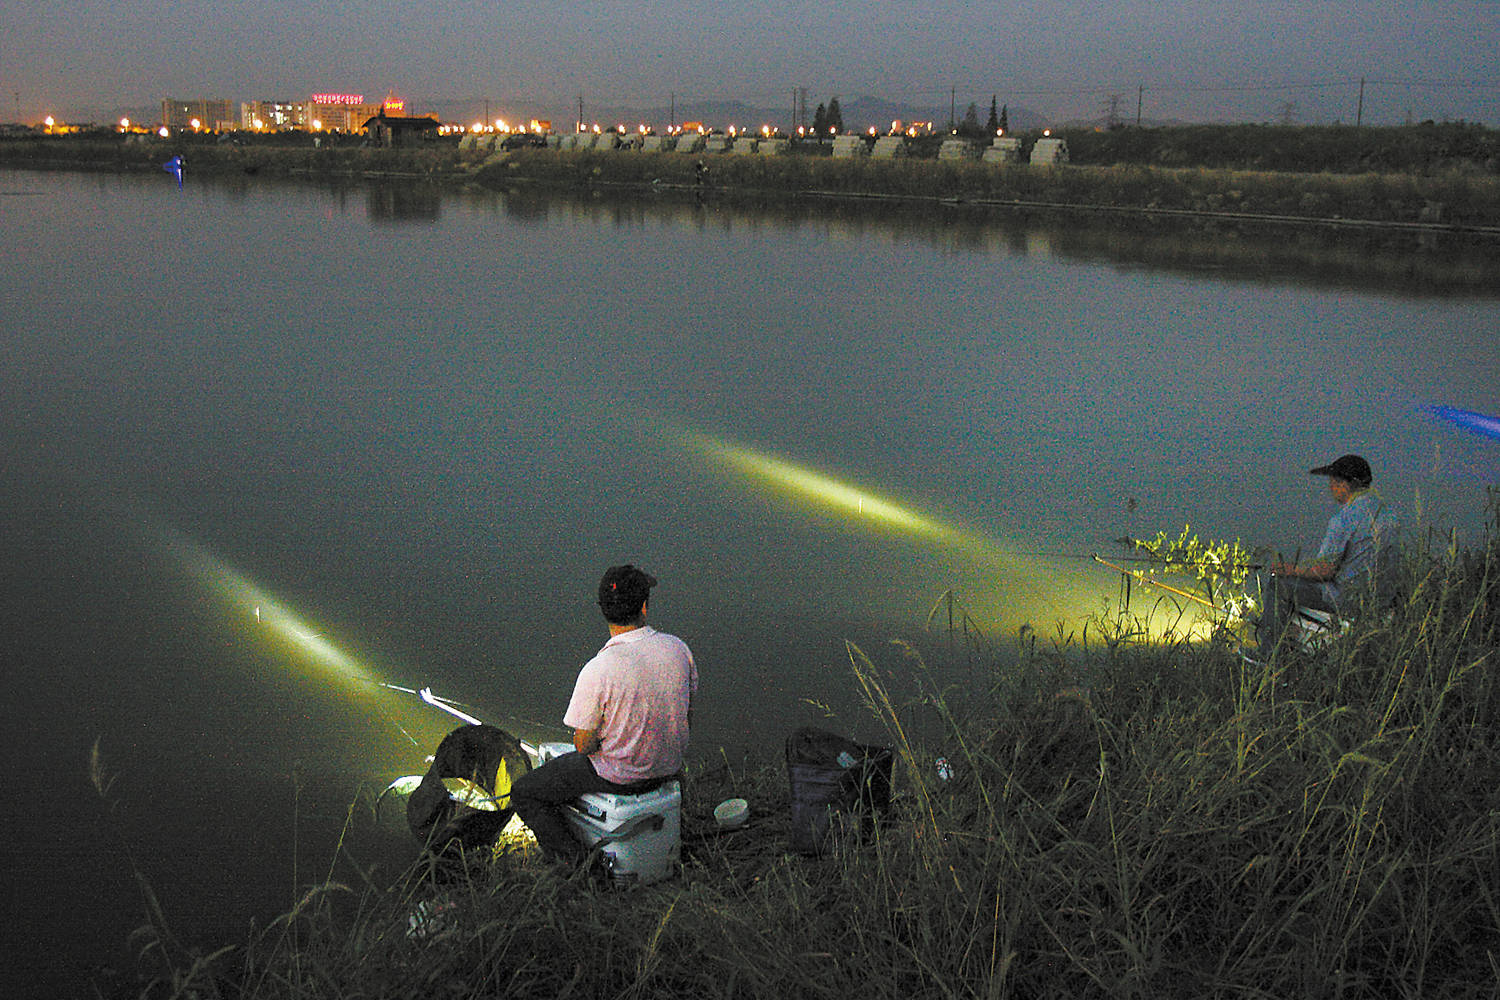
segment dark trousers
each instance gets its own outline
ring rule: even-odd
[[[1300,578],[1266,574],[1262,581],[1262,595],[1263,607],[1260,621],[1256,629],[1256,637],[1259,649],[1267,655],[1281,639],[1287,627],[1294,620],[1298,607],[1337,613],[1339,608],[1327,600],[1320,584],[1316,581]]]
[[[599,777],[587,755],[573,752],[557,757],[518,778],[512,785],[510,802],[514,810],[533,833],[545,856],[551,859],[576,862],[586,853],[574,836],[562,813],[563,805],[588,792],[627,794],[643,791],[660,781],[620,785]]]

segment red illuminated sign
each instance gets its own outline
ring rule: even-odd
[[[334,105],[358,105],[364,103],[363,95],[341,94],[312,94],[311,99],[313,104]]]

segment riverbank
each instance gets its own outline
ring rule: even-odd
[[[1420,171],[1312,172],[1142,163],[1145,153],[1098,149],[1066,166],[1047,167],[919,157],[835,159],[817,146],[784,155],[690,155],[628,151],[584,152],[532,149],[499,152],[460,151],[455,142],[410,149],[371,148],[350,140],[222,141],[213,137],[189,136],[163,140],[150,137],[33,137],[0,141],[0,167],[156,172],[171,155],[184,155],[190,175],[243,175],[359,181],[392,180],[505,190],[527,187],[562,189],[678,190],[703,196],[965,204],[997,209],[1213,219],[1291,225],[1460,233],[1500,238],[1500,177],[1481,153],[1455,157],[1447,169],[1440,159]],[[1173,162],[1189,155],[1173,146],[1157,153]],[[1103,141],[1086,134],[1069,141],[1085,146]]]
[[[1500,676],[1493,670],[1500,628],[1500,539],[1492,535],[1475,548],[1409,550],[1397,608],[1312,652],[1283,648],[1265,666],[1244,662],[1229,642],[1148,641],[1127,613],[1051,639],[1024,636],[1019,658],[1004,657],[967,626],[950,651],[979,672],[960,697],[936,685],[934,666],[910,645],[876,660],[851,644],[848,663],[897,758],[896,800],[880,825],[835,841],[823,859],[787,851],[788,793],[779,761],[723,762],[689,775],[683,874],[653,887],[618,892],[514,854],[471,856],[466,870],[438,880],[418,867],[391,885],[318,884],[290,912],[240,946],[206,955],[183,950],[154,911],[145,973],[182,996],[279,998],[434,995],[809,998],[1327,996],[1490,996],[1500,937],[1500,803],[1491,775],[1500,751]],[[750,801],[751,826],[730,834],[714,831],[712,805],[731,795]]]
[[[995,165],[972,161],[839,159],[795,156],[718,157],[707,161],[706,177],[695,169],[701,157],[662,154],[526,151],[497,156],[475,167],[475,183],[500,189],[522,184],[581,187],[612,185],[641,189],[665,186],[707,194],[725,192],[762,197],[806,197],[960,203],[986,207],[1190,217],[1344,227],[1381,227],[1500,236],[1500,178],[1462,174],[1430,176],[1386,174],[1349,175],[1284,173],[1139,166],[1066,166],[1039,168],[1024,164]]]

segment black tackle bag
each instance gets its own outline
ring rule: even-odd
[[[466,725],[451,732],[440,742],[429,769],[407,801],[407,822],[414,836],[436,855],[456,847],[470,849],[492,844],[513,814],[509,803],[511,782],[531,769],[530,759],[516,738],[496,726]],[[467,790],[455,796],[444,781],[453,778]]]
[[[893,752],[888,748],[867,746],[814,727],[802,727],[787,737],[786,756],[791,796],[790,849],[804,855],[818,855],[824,850],[834,823],[858,816],[863,832],[869,832],[877,815],[885,812],[890,805]]]

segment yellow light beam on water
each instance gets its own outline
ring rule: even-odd
[[[675,435],[685,449],[702,455],[738,475],[770,486],[782,493],[849,516],[854,521],[941,545],[965,558],[980,574],[976,611],[981,607],[1018,625],[1021,621],[1056,621],[1097,612],[1102,602],[1100,578],[1080,564],[1016,551],[1016,547],[993,535],[948,521],[808,467],[706,433],[682,430]],[[1170,629],[1157,624],[1151,634],[1166,634]],[[1180,628],[1182,615],[1170,624]]]
[[[169,531],[167,535],[168,548],[190,572],[206,581],[232,606],[245,609],[247,616],[253,615],[258,626],[276,634],[334,677],[363,693],[369,693],[369,685],[376,682],[369,670],[303,621],[289,608],[242,573],[198,544],[180,533]]]
[[[975,530],[955,525],[857,486],[778,457],[701,433],[688,432],[682,436],[686,446],[749,478],[777,487],[783,492],[837,511],[842,511],[876,526],[913,536],[938,541],[990,563],[1013,564],[1019,559],[998,540]]]

